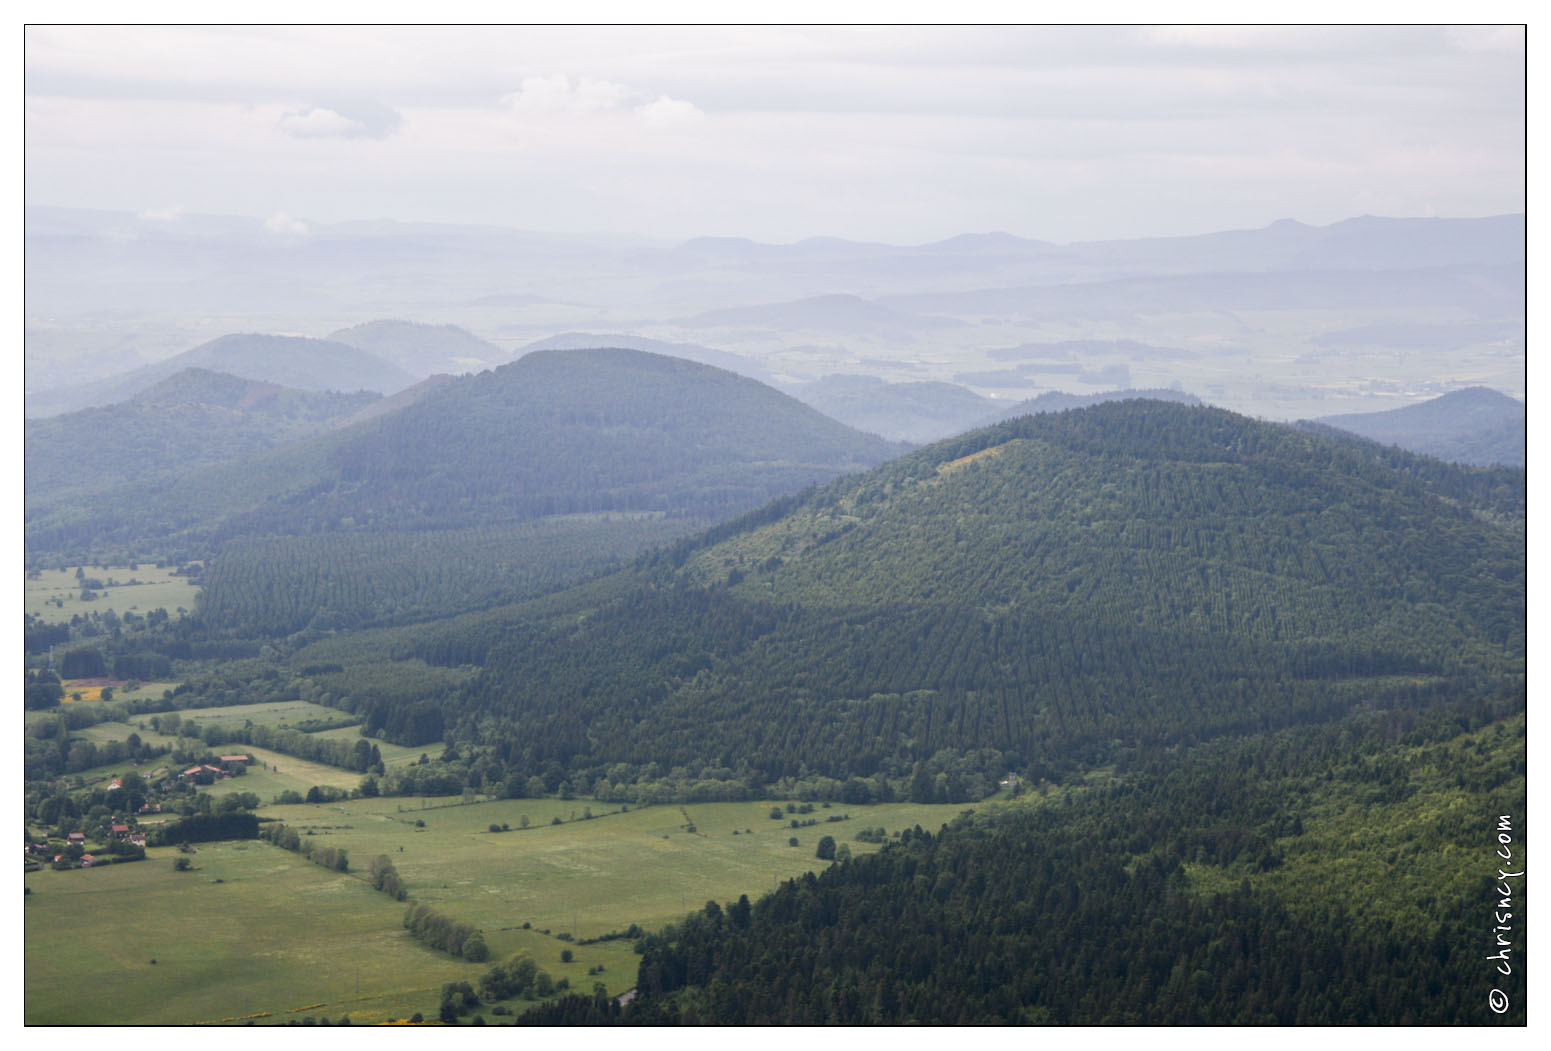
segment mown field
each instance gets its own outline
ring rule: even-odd
[[[179,710],[178,714],[184,724],[194,724],[202,728],[214,724],[240,726],[248,722],[258,725],[275,726],[290,726],[309,720],[328,720],[340,718],[343,714],[339,710],[301,700],[284,701]]]
[[[636,924],[651,930],[710,900],[733,901],[744,892],[755,898],[781,881],[825,864],[814,857],[818,841],[826,833],[858,853],[876,848],[853,840],[865,828],[939,827],[965,807],[901,804],[821,809],[795,817],[819,824],[792,830],[789,819],[771,820],[769,811],[783,801],[654,806],[620,813],[618,806],[589,800],[527,799],[448,805],[446,800],[379,798],[337,803],[264,808],[260,813],[317,835],[329,846],[347,849],[353,867],[363,868],[379,853],[389,856],[414,897],[488,932],[520,927],[524,923],[585,940]],[[490,832],[491,824],[508,826],[510,831]],[[845,815],[851,820],[828,822],[826,817]]]
[[[651,931],[712,899],[728,903],[745,893],[753,899],[780,881],[829,864],[814,857],[819,838],[827,833],[857,853],[877,848],[853,839],[864,828],[940,827],[964,807],[901,804],[823,809],[795,817],[820,823],[797,830],[768,816],[783,801],[650,807],[623,813],[589,800],[518,800],[471,803],[378,798],[330,804],[270,807],[260,811],[350,852],[350,873],[334,873],[263,842],[200,844],[193,873],[172,872],[173,848],[152,849],[146,862],[59,873],[48,870],[27,874],[25,1019],[28,1024],[232,1024],[262,1011],[258,1024],[347,1015],[357,1024],[406,1018],[417,1011],[434,1020],[443,981],[474,982],[491,965],[467,963],[421,946],[401,927],[405,907],[363,882],[372,856],[388,854],[415,898],[484,929],[493,962],[527,951],[543,969],[585,992],[600,980],[614,996],[634,986],[637,960],[627,939],[580,946],[556,937],[593,938],[637,924]],[[257,773],[220,783],[214,790],[255,790]],[[826,822],[825,817],[847,813],[851,820]],[[487,1023],[503,1020],[481,1008]]]
[[[143,615],[159,607],[174,615],[179,608],[193,609],[200,590],[183,577],[173,575],[170,568],[159,568],[153,563],[142,563],[134,566],[84,567],[85,577],[98,580],[109,586],[95,592],[96,597],[90,601],[81,599],[81,584],[74,567],[63,570],[45,569],[26,576],[23,609],[48,621],[68,621],[75,615],[102,614],[111,610],[121,616],[128,611]]]
[[[378,1022],[435,1009],[442,981],[476,979],[482,968],[424,948],[401,929],[403,907],[356,879],[329,872],[297,856],[259,842],[202,844],[193,858],[195,871],[173,872],[174,848],[153,849],[145,862],[66,872],[42,871],[26,875],[25,1023],[30,1024],[210,1024],[266,1012],[263,1025],[311,1015],[336,1019],[348,1012],[354,1022]]]

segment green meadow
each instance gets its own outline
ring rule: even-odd
[[[831,835],[857,853],[878,848],[853,839],[862,829],[938,828],[965,808],[909,804],[821,808],[794,817],[820,823],[797,829],[768,815],[785,801],[659,806],[628,810],[588,800],[533,799],[456,803],[443,799],[381,798],[269,808],[261,811],[350,854],[350,872],[336,874],[263,842],[198,844],[192,873],[172,871],[173,848],[152,848],[146,861],[64,873],[47,870],[26,874],[26,1022],[30,1024],[236,1024],[257,1013],[256,1025],[348,1014],[356,1024],[436,1016],[442,982],[478,979],[490,965],[463,962],[417,943],[401,926],[406,906],[370,888],[363,877],[373,856],[388,854],[414,899],[484,929],[493,962],[527,951],[541,968],[585,992],[601,981],[613,996],[634,986],[637,961],[628,938],[576,945],[635,924],[652,931],[713,899],[727,903],[829,864],[814,857],[820,836]],[[257,771],[202,791],[254,790],[262,774]],[[282,767],[301,764],[281,755]]]
[[[245,775],[217,780],[213,785],[199,790],[218,796],[236,792],[252,792],[267,802],[288,789],[302,793],[314,786],[328,786],[348,790],[358,787],[364,775],[336,767],[246,745],[233,744],[211,748],[219,754],[245,753],[255,760]]]
[[[173,848],[152,849],[146,861],[63,873],[46,869],[26,875],[25,1023],[30,1024],[187,1024],[227,1022],[256,1013],[264,1025],[307,1014],[369,1022],[409,1017],[416,1010],[434,1013],[442,981],[476,980],[481,968],[420,946],[400,925],[404,908],[355,878],[331,873],[299,857],[260,842],[201,844],[189,872],[172,871]]]
[[[120,616],[129,611],[142,615],[159,608],[175,615],[179,608],[193,609],[200,590],[185,577],[174,576],[170,568],[159,568],[153,563],[142,563],[134,566],[84,567],[85,578],[101,581],[106,587],[94,591],[96,598],[88,600],[81,598],[81,583],[74,568],[35,570],[25,580],[24,611],[50,621],[68,621],[75,615],[103,614],[111,610]]]
[[[241,726],[249,722],[258,725],[284,727],[308,720],[337,720],[344,714],[339,710],[300,700],[289,700],[242,705],[230,705],[217,707],[184,709],[177,713],[184,724],[192,723],[202,728],[211,725]]]
[[[365,869],[373,856],[388,855],[414,898],[490,932],[520,928],[523,923],[586,940],[636,924],[652,930],[713,899],[727,903],[746,893],[752,900],[784,880],[825,865],[814,856],[820,837],[830,835],[857,853],[877,848],[853,839],[863,828],[885,827],[890,833],[919,824],[934,831],[962,811],[964,807],[905,804],[821,808],[795,818],[819,824],[793,830],[788,817],[773,821],[769,812],[782,801],[653,806],[621,812],[619,806],[589,800],[529,799],[450,804],[444,799],[377,798],[335,803],[264,808],[260,813],[317,836],[326,845],[347,850],[353,868]],[[846,814],[850,819],[828,823],[825,818]]]

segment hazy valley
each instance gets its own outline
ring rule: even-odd
[[[154,220],[126,214],[35,208],[28,210],[27,395],[32,418],[101,404],[141,371],[238,332],[341,341],[379,359],[372,370],[353,365],[360,386],[385,392],[396,369],[413,378],[494,368],[535,346],[636,346],[727,368],[796,392],[829,376],[867,376],[893,383],[946,383],[1009,404],[1052,391],[1085,395],[1118,388],[1178,388],[1224,408],[1276,420],[1390,409],[1478,384],[1523,399],[1525,227],[1522,215],[1470,220],[1358,218],[1318,228],[1293,222],[1194,237],[1056,245],[1004,235],[967,236],[915,247],[816,239],[781,246],[727,238],[674,242],[600,236],[565,237],[491,228],[355,223],[279,235],[256,221],[193,216]],[[410,337],[382,318],[434,326]],[[895,433],[928,433],[902,421]],[[295,378],[247,376],[296,386]],[[556,345],[567,332],[589,335]]]

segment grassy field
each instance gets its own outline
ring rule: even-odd
[[[212,786],[198,790],[218,796],[234,792],[253,792],[266,802],[284,791],[292,790],[304,793],[313,786],[329,786],[349,790],[359,786],[364,775],[355,772],[243,744],[232,744],[211,748],[219,754],[249,754],[256,761],[243,776],[217,780]]]
[[[121,616],[128,611],[143,615],[159,607],[174,615],[179,608],[192,609],[199,591],[186,578],[172,575],[171,569],[159,569],[151,562],[134,566],[101,568],[85,566],[85,576],[107,583],[114,580],[118,583],[97,591],[95,600],[82,600],[80,583],[73,567],[65,570],[39,570],[35,576],[28,575],[25,582],[24,611],[49,621],[69,621],[75,614],[105,613],[110,610]]]
[[[817,809],[799,820],[818,819],[819,825],[793,830],[788,819],[770,819],[771,802],[658,806],[617,813],[619,807],[588,800],[508,800],[449,806],[447,800],[380,798],[325,804],[265,808],[260,814],[315,833],[325,844],[346,849],[354,865],[364,868],[375,855],[388,854],[414,897],[491,932],[531,925],[588,939],[637,923],[652,930],[713,898],[727,903],[745,892],[753,899],[783,880],[825,865],[814,857],[819,838],[827,833],[859,853],[877,848],[853,840],[861,829],[882,826],[891,832],[918,824],[934,831],[965,808],[908,804]],[[830,823],[824,818],[847,813],[852,819]],[[510,831],[490,833],[491,824],[510,826]],[[582,821],[588,807],[598,817]]]
[[[587,807],[600,816],[608,807],[589,801],[521,800],[454,805],[426,800],[375,799],[328,805],[272,807],[264,811],[350,852],[351,873],[334,873],[261,842],[200,845],[193,873],[172,872],[173,848],[152,849],[146,862],[67,872],[42,871],[26,874],[25,1021],[29,1024],[232,1024],[265,1011],[256,1024],[349,1014],[355,1024],[404,1019],[417,1011],[434,1020],[442,982],[477,979],[490,965],[463,962],[419,945],[402,928],[404,906],[370,889],[361,877],[375,854],[389,854],[415,898],[484,929],[494,962],[527,951],[544,970],[585,992],[598,980],[615,996],[634,985],[637,960],[627,939],[580,946],[554,937],[566,932],[585,939],[637,923],[650,931],[713,898],[726,904],[745,892],[755,899],[778,881],[827,865],[813,856],[819,837],[828,833],[858,852],[877,849],[852,839],[863,827],[938,827],[964,808],[903,804],[813,810],[821,824],[796,830],[768,816],[772,802],[661,806],[579,820]],[[512,831],[490,834],[488,825],[504,821]],[[823,818],[849,812],[851,820],[829,823]],[[222,784],[240,788],[252,775]]]
[[[183,723],[195,723],[202,728],[212,724],[241,726],[249,721],[257,725],[281,727],[308,720],[338,718],[347,714],[335,709],[300,700],[203,708],[180,709],[178,713]]]
[[[173,848],[153,849],[145,862],[66,872],[43,871],[27,874],[25,1000],[26,1024],[194,1024],[268,1012],[259,1022],[266,1025],[308,1015],[372,1023],[435,1010],[442,981],[475,980],[484,968],[426,949],[401,929],[403,907],[358,880],[335,874],[264,843],[203,844],[194,856],[195,872],[172,872]]]
[[[141,740],[147,744],[161,746],[175,744],[176,738],[163,735],[149,729],[139,729],[138,721],[134,725],[123,722],[104,722],[73,731],[70,737],[89,740],[100,745],[115,741],[126,741],[131,734],[138,735]],[[161,759],[151,765],[167,765],[171,760]]]

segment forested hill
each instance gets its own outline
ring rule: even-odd
[[[1454,462],[1486,466],[1499,464],[1516,467],[1525,466],[1526,438],[1526,404],[1497,391],[1480,386],[1455,391],[1415,405],[1379,412],[1326,416],[1308,426],[1328,426],[1373,440]]]
[[[28,522],[28,552],[164,547],[194,554],[211,551],[230,538],[278,534],[452,529],[587,512],[659,512],[714,521],[894,456],[899,448],[846,427],[761,384],[712,367],[627,349],[534,353],[501,368],[446,383],[401,410],[260,457],[187,473],[160,490],[104,493],[99,510],[88,519],[41,516]]]
[[[366,351],[414,376],[420,377],[442,373],[463,373],[489,367],[510,359],[513,355],[455,325],[434,325],[396,320],[377,320],[332,332],[327,339]]]
[[[172,477],[206,465],[242,458],[325,432],[381,399],[368,390],[349,393],[306,391],[200,368],[188,367],[121,403],[25,423],[25,488],[29,516],[46,511],[62,500],[79,504],[82,514],[95,512],[106,489],[129,485],[138,489],[152,479]]]
[[[412,385],[416,377],[364,350],[337,341],[256,333],[226,335],[172,357],[122,374],[78,386],[39,393],[28,398],[27,413],[33,417],[45,417],[89,407],[117,404],[190,367],[222,372],[262,382],[315,391],[364,389],[387,395]]]
[[[1155,748],[1339,717],[1354,707],[1514,681],[1524,663],[1523,472],[1461,468],[1366,444],[1339,443],[1214,409],[1135,401],[1025,418],[935,445],[872,471],[772,505],[661,554],[632,583],[553,621],[519,622],[499,632],[428,633],[415,651],[433,662],[484,664],[482,676],[444,709],[452,739],[505,765],[505,776],[640,779],[677,767],[683,777],[759,784],[826,780],[858,797],[904,790],[921,799],[978,799],[1009,769],[1051,779]]]

